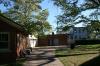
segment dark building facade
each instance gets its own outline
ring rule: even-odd
[[[17,57],[21,55],[19,54],[26,48],[28,43],[27,40],[28,38],[27,37],[28,35],[24,29],[25,28],[21,28],[23,27],[18,24],[7,18],[1,14],[0,15],[0,63],[6,63],[15,62]]]

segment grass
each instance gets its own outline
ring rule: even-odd
[[[81,45],[72,50],[68,49],[70,48],[65,48],[57,49],[56,52],[56,58],[57,56],[64,65],[65,66],[79,66],[84,63],[98,56],[100,52],[99,53],[100,47],[100,45],[98,44],[94,45]]]

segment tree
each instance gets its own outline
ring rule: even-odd
[[[38,22],[43,23],[41,22],[46,22],[48,14],[48,11],[47,10],[43,10],[43,12],[41,6],[39,4],[43,1],[41,0],[19,0],[15,1],[13,0],[14,3],[13,8],[9,9],[8,12],[4,13],[6,15],[16,22],[24,26],[26,30],[32,34],[36,34],[37,36],[37,33],[41,32],[40,28],[41,28],[40,24],[38,24]],[[41,18],[41,21],[38,20],[40,19],[35,17],[38,16]],[[44,24],[45,23],[41,24],[44,25]],[[49,27],[51,26],[49,25],[48,25]],[[45,28],[46,30],[46,27]]]
[[[62,15],[58,15],[57,19],[57,23],[59,26],[59,24],[63,26],[64,27],[69,27],[74,25],[74,22],[78,16],[76,16],[80,13],[79,6],[77,6],[78,1],[76,0],[72,1],[74,0],[53,0],[55,5],[56,5],[62,9],[63,10],[63,14]],[[62,27],[61,29],[63,29]],[[58,26],[58,28],[59,28],[59,27]]]
[[[11,5],[11,0],[0,0],[0,4],[4,4],[5,7],[7,7]]]
[[[100,34],[100,21],[96,20],[91,20],[91,22],[87,24],[88,31],[89,33],[89,37],[93,39],[96,39],[96,36]]]
[[[33,18],[32,15],[33,11],[34,13],[39,10],[40,10],[39,6],[39,2],[34,2],[31,0],[27,0],[29,1],[25,0],[21,3],[14,3],[14,4],[13,8],[9,9],[9,12],[4,13],[6,14],[12,19],[16,22],[24,26],[28,32],[32,32],[33,28],[34,24],[35,25],[33,20],[31,19]],[[34,16],[35,16],[35,15],[34,14]]]
[[[60,7],[61,7],[62,10],[66,11],[68,8],[68,12],[71,13],[72,17],[74,15],[76,15],[83,11],[90,9],[94,9],[99,7],[100,5],[100,1],[98,0],[51,0],[54,1],[54,4]],[[81,3],[81,4],[80,5],[80,3]]]
[[[44,35],[46,32],[50,32],[52,28],[51,27],[51,26],[47,20],[49,14],[47,9],[44,10],[43,9],[40,13],[39,11],[39,14],[35,16],[36,20],[35,20],[37,25],[39,25],[39,30],[38,34],[40,35]]]
[[[94,10],[95,8],[95,12],[90,15],[91,17],[93,15],[97,18],[99,17],[96,15],[99,15],[99,12],[97,12],[100,6],[100,1],[98,0],[51,0],[54,1],[54,4],[59,7],[63,10],[63,14],[62,15],[58,15],[57,20],[58,18],[58,23],[61,24],[62,23],[64,27],[65,23],[67,27],[69,24],[74,25],[78,23],[83,22],[90,25],[89,23],[91,23],[91,28],[93,25],[96,25],[97,24],[98,21],[99,23],[98,19],[95,19],[97,22],[96,23],[96,24],[94,24],[92,25],[92,24],[94,20],[93,19],[92,20],[90,16],[89,19],[88,16],[85,16],[84,18],[84,14],[81,13],[84,11],[86,11],[92,9],[90,10]],[[81,21],[80,19],[78,22],[76,22],[78,17],[81,17]],[[97,26],[94,27],[96,28]]]

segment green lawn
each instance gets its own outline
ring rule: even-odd
[[[65,48],[57,49],[56,52],[56,57],[58,57],[65,66],[81,66],[81,64],[82,64],[98,56],[99,56],[100,52],[99,53],[100,45],[98,44],[94,45],[81,45],[72,50],[68,49],[70,48]],[[99,64],[99,66],[100,66],[100,65]]]

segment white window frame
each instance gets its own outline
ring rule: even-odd
[[[8,48],[1,49],[0,47],[0,52],[5,52],[10,51],[10,32],[0,32],[0,34],[8,34],[8,41],[0,41],[1,42],[8,42]]]

